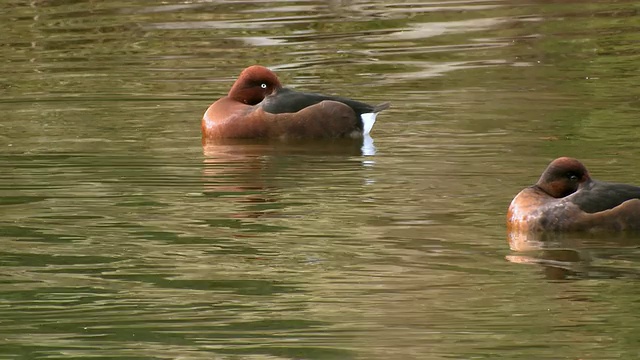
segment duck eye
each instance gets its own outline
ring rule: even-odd
[[[263,83],[259,86],[263,89],[266,89],[267,88],[267,84],[265,83]]]
[[[569,174],[569,180],[573,181],[577,181],[578,180],[578,176],[574,174]]]

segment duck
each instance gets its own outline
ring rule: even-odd
[[[640,187],[633,185],[600,181],[592,179],[585,165],[575,158],[561,157],[552,161],[543,172],[537,183],[520,191],[511,202],[507,211],[507,227],[509,232],[589,232],[612,231],[640,231]]]
[[[209,106],[202,118],[202,139],[299,138],[359,138],[370,133],[379,112],[386,109],[391,105],[387,102],[374,106],[344,97],[302,92],[283,87],[276,74],[265,66],[254,65],[244,69],[227,94]]]

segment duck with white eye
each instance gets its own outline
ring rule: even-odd
[[[371,132],[379,112],[390,107],[388,102],[374,106],[344,97],[302,92],[283,87],[274,72],[264,67],[255,65],[245,69],[234,84],[228,94],[211,105],[203,117],[202,127],[203,137],[211,139],[216,138],[251,138],[262,137],[285,138],[299,138],[360,137]]]

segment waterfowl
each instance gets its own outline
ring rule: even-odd
[[[509,231],[528,231],[532,232],[551,231],[617,231],[640,230],[640,187],[632,185],[599,181],[591,178],[589,172],[581,162],[573,158],[562,157],[552,161],[535,184],[519,192],[510,204],[507,214],[507,226]]]
[[[235,138],[327,138],[360,137],[370,132],[379,112],[389,107],[389,103],[383,103],[375,106],[342,97],[336,96],[300,92],[283,87],[275,73],[263,66],[253,65],[243,70],[231,88],[228,94],[210,105],[202,118],[202,130],[203,138],[210,139]]]

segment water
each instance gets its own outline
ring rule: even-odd
[[[637,4],[630,2],[600,3],[469,1],[424,2],[370,1],[215,2],[36,1],[0,3],[1,14],[0,129],[0,244],[0,359],[559,359],[638,358],[636,282],[640,269],[637,237],[508,238],[504,223],[507,204],[520,189],[534,182],[548,162],[559,155],[582,159],[595,178],[638,184],[637,114],[640,103],[638,64]],[[374,150],[363,153],[360,143],[337,141],[281,144],[269,142],[200,143],[200,117],[209,104],[225,94],[243,67],[257,63],[273,68],[288,87],[342,95],[371,103],[390,101],[393,107],[381,113],[372,132]]]

